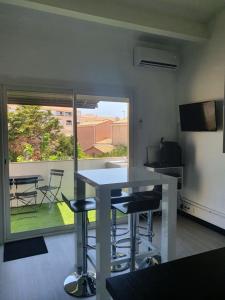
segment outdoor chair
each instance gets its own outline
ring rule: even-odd
[[[21,202],[23,206],[26,206],[31,205],[33,200],[34,200],[34,203],[32,204],[36,205],[37,201],[37,193],[38,177],[36,176],[37,177],[23,178],[18,178],[14,179],[14,183],[16,187],[16,191],[14,197],[11,198],[11,194],[10,196],[10,200],[15,200],[17,201],[17,205],[18,207],[18,202]],[[18,186],[22,186],[24,185],[28,185],[28,186],[25,190],[21,191],[18,191]]]
[[[59,191],[61,187],[62,182],[62,178],[64,174],[64,170],[55,169],[51,169],[50,172],[49,184],[47,185],[41,186],[37,188],[43,195],[42,200],[41,198],[40,206],[42,205],[43,201],[47,198],[50,203],[57,202],[59,202],[59,200],[57,197]]]
[[[15,197],[14,193],[11,193],[11,191],[13,184],[13,179],[10,178],[9,181],[9,192],[10,206],[11,204],[11,200],[14,200],[15,198]]]
[[[10,178],[9,181],[9,189],[10,195],[10,199],[14,197],[14,195],[15,194],[11,193],[11,191],[13,184],[13,179]]]

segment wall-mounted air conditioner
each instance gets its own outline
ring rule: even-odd
[[[164,68],[173,69],[177,69],[178,67],[178,57],[176,53],[171,51],[153,48],[137,47],[135,48],[134,49],[134,64],[135,66],[154,67]]]

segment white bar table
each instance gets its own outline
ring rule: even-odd
[[[85,195],[81,193],[85,193],[85,183],[87,183],[95,188],[96,192],[96,300],[107,300],[111,298],[105,288],[106,284],[106,278],[110,276],[110,266],[111,262],[110,251],[110,226],[111,222],[110,218],[111,200],[111,189],[130,188],[136,190],[142,187],[157,185],[162,185],[162,218],[161,241],[161,256],[163,262],[169,261],[175,259],[176,239],[177,202],[177,178],[147,170],[145,167],[134,167],[130,168],[113,168],[89,170],[79,171],[74,174],[77,181],[77,186],[81,200]],[[78,217],[76,221],[77,230],[76,247],[76,265],[78,272],[81,268],[82,263],[81,258],[82,250],[80,246],[80,239],[81,229],[80,218]]]

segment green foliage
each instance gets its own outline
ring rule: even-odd
[[[62,127],[59,122],[58,118],[54,117],[50,111],[41,110],[41,106],[25,105],[19,105],[14,112],[9,112],[8,115],[9,149],[9,158],[11,162],[35,161],[48,160],[60,160],[73,159],[74,143],[73,136],[66,136],[62,131]],[[127,156],[127,147],[119,144],[112,152],[97,155],[94,157],[116,157]],[[77,151],[78,159],[92,158],[92,156],[88,155],[84,152],[79,143],[77,146]]]
[[[17,162],[21,162],[25,160],[28,161],[33,160],[31,159],[34,153],[34,149],[33,146],[28,143],[26,143],[22,146],[24,147],[23,151],[23,155],[19,155],[17,158]]]
[[[117,147],[116,145],[116,148],[112,150],[113,151],[109,154],[113,157],[118,157],[127,156],[128,154],[128,150],[126,146],[122,145],[118,145]]]
[[[58,138],[58,144],[57,151],[59,155],[61,155],[62,159],[64,157],[73,157],[74,153],[74,143],[73,136],[67,136],[61,133]]]
[[[82,150],[82,149],[79,143],[78,142],[77,149],[77,153],[78,159],[82,159],[90,157]]]
[[[9,112],[8,117],[9,139],[9,154],[10,160],[16,162],[42,160],[50,160],[71,159],[73,156],[73,136],[67,136],[61,132],[62,127],[59,122],[59,120],[52,115],[51,111],[45,111],[41,110],[40,106],[22,105],[17,107],[15,112]]]
[[[101,154],[96,155],[96,157],[100,157],[98,158],[105,157],[124,157],[128,155],[128,151],[126,146],[122,145],[119,145],[115,147],[115,149],[111,150],[113,151],[107,153]]]

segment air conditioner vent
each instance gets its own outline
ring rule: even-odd
[[[167,50],[166,50],[151,48],[136,47],[134,50],[134,65],[137,66],[165,68],[172,69],[177,69],[178,67],[178,58],[176,54]]]

